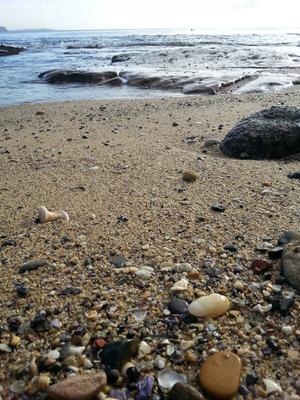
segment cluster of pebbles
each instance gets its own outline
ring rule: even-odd
[[[210,132],[217,104],[234,113],[240,105],[224,100],[185,100],[190,106],[173,99],[164,103],[168,108],[159,111],[159,103],[132,102],[124,105],[110,104],[110,111],[96,103],[83,103],[79,109],[72,104],[43,107],[44,111],[36,115],[34,106],[24,106],[11,111],[10,119],[14,125],[4,122],[12,138],[5,142],[8,149],[0,161],[4,176],[15,173],[16,183],[7,182],[0,189],[7,208],[1,211],[0,254],[1,259],[0,392],[2,399],[106,400],[110,399],[171,400],[231,399],[255,399],[260,398],[298,400],[300,395],[299,259],[299,233],[287,230],[299,216],[280,216],[281,207],[297,207],[298,182],[287,179],[288,163],[281,163],[282,173],[274,184],[270,182],[275,162],[269,167],[263,162],[227,160],[214,150],[210,153],[198,147],[195,155],[183,139],[200,125],[191,123],[194,113],[204,123],[203,132]],[[35,140],[24,128],[24,139],[14,135],[13,128],[27,120],[29,132],[41,130],[52,111],[58,117],[56,130],[46,143],[41,139],[31,159],[25,146]],[[243,185],[233,194],[236,183],[228,181],[228,190],[221,186],[230,166],[240,179]],[[73,138],[74,146],[62,130],[84,125],[85,139]],[[17,186],[20,190],[10,204],[4,196]],[[154,169],[164,158],[168,145],[172,150],[162,169]],[[35,192],[29,185],[28,177],[41,179]],[[140,125],[148,132],[142,144],[136,142],[141,132]],[[159,134],[168,123],[172,132],[165,138]],[[170,116],[176,106],[178,126],[173,125]],[[130,117],[133,132],[121,131]],[[175,167],[179,152],[182,156],[182,169]],[[114,125],[107,120],[120,123],[116,133],[109,129]],[[95,129],[104,120],[100,138]],[[85,160],[93,148],[95,152],[91,160]],[[12,209],[20,211],[9,220]],[[156,117],[162,124],[157,133]],[[253,107],[245,98],[245,109]],[[280,192],[283,184],[291,191]],[[220,115],[217,126],[225,123]],[[255,175],[258,164],[263,170]],[[249,195],[246,181],[253,190]],[[49,156],[49,146],[56,151]],[[255,182],[262,172],[262,182]],[[199,198],[204,212],[199,212]]]

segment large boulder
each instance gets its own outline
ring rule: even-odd
[[[40,74],[39,77],[48,83],[53,84],[79,83],[88,84],[101,84],[118,85],[122,84],[122,81],[116,72],[112,71],[96,72],[76,71],[70,70],[50,70]]]
[[[6,56],[19,54],[21,52],[25,50],[26,49],[22,47],[10,46],[1,44],[0,47],[0,56]]]
[[[239,158],[264,159],[269,158],[279,158],[300,152],[300,108],[292,107],[280,107],[274,106],[269,109],[263,110],[252,115],[242,120],[235,126],[231,129],[222,142],[220,147],[224,154],[234,157]]]

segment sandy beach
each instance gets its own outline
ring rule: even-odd
[[[299,319],[300,297],[294,293],[295,303],[286,315],[269,312],[263,315],[252,310],[258,304],[265,306],[281,284],[283,294],[295,291],[280,279],[280,262],[255,249],[266,241],[275,247],[281,232],[300,229],[300,181],[286,178],[289,172],[299,170],[299,158],[260,161],[232,159],[224,156],[217,147],[204,147],[205,139],[222,139],[232,126],[245,116],[273,105],[291,105],[300,107],[299,90],[296,86],[288,91],[270,94],[199,96],[144,100],[90,101],[23,105],[0,109],[0,266],[0,344],[5,344],[0,353],[0,394],[3,400],[10,399],[8,391],[17,392],[14,398],[44,399],[46,387],[63,379],[71,372],[93,371],[101,368],[101,362],[93,357],[94,338],[108,342],[136,338],[144,340],[152,351],[133,361],[143,376],[152,375],[155,379],[153,394],[163,398],[157,384],[159,369],[154,362],[159,356],[165,360],[165,366],[185,375],[189,384],[202,393],[198,378],[199,370],[207,356],[217,350],[229,350],[239,355],[242,363],[240,398],[262,398],[267,396],[262,379],[272,379],[283,391],[270,394],[268,398],[300,399],[300,335]],[[167,314],[169,300],[179,297],[189,302],[213,292],[229,296],[232,308],[221,318],[180,320]],[[68,342],[84,348],[79,355],[69,354],[52,370],[46,362],[48,353]],[[38,206],[67,211],[70,222],[36,223]],[[264,274],[254,274],[250,267],[252,260],[259,257],[269,260],[273,267]],[[19,269],[26,261],[46,260],[47,264],[37,269],[20,274]],[[171,287],[183,278],[188,280],[188,287],[178,294]],[[194,183],[184,182],[183,171],[192,171],[198,176]],[[175,345],[175,351],[168,356],[164,339]],[[213,211],[210,206],[218,202],[226,209],[222,213]],[[246,385],[246,376],[256,373],[257,383]],[[150,275],[136,274],[144,265],[152,268]],[[23,297],[16,291],[19,283],[28,290]],[[136,309],[147,311],[145,318],[139,322]],[[41,324],[29,325],[39,315],[46,316]],[[289,336],[282,331],[283,326],[292,327]],[[126,382],[119,377],[119,388],[126,387]],[[226,250],[226,245],[235,245],[235,251]],[[185,347],[181,340],[191,343]],[[129,398],[136,398],[134,390]]]

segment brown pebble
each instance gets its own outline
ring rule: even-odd
[[[169,397],[170,400],[203,400],[203,396],[195,389],[191,386],[187,384],[177,382],[172,388]]]
[[[194,182],[197,178],[197,174],[193,172],[189,171],[185,171],[183,174],[183,180],[187,182]]]
[[[229,352],[217,352],[207,358],[202,367],[199,376],[201,385],[206,392],[216,399],[221,400],[227,400],[232,398],[237,392],[239,387],[241,368],[241,363],[239,357],[233,353]]]
[[[251,264],[251,269],[255,272],[253,273],[259,274],[271,268],[272,266],[273,265],[269,262],[265,260],[261,259],[257,258],[259,259],[254,259]]]
[[[98,373],[79,375],[73,376],[62,381],[49,387],[47,391],[50,398],[54,400],[92,400],[100,391],[106,384],[107,380],[106,375],[103,371]]]

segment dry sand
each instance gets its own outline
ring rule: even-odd
[[[31,329],[20,334],[20,344],[10,353],[0,353],[0,379],[3,399],[8,399],[7,388],[16,381],[30,389],[33,376],[48,372],[35,370],[28,365],[37,363],[51,350],[60,346],[62,335],[73,337],[76,324],[87,327],[85,335],[81,332],[73,341],[86,346],[91,336],[104,338],[108,341],[133,337],[143,338],[154,351],[141,362],[150,361],[144,369],[155,375],[157,371],[151,363],[159,352],[166,360],[166,365],[187,375],[190,383],[200,391],[197,375],[202,361],[215,349],[227,349],[239,354],[243,364],[241,383],[245,385],[245,376],[255,370],[259,379],[249,398],[264,396],[262,379],[270,378],[282,387],[284,393],[269,396],[275,398],[300,393],[299,370],[300,355],[299,295],[287,317],[272,312],[263,317],[251,309],[259,303],[265,306],[279,276],[279,261],[273,261],[273,268],[267,276],[255,275],[249,268],[258,244],[269,238],[274,245],[284,230],[299,229],[300,213],[300,181],[288,179],[287,174],[300,168],[297,159],[270,161],[235,160],[225,157],[216,149],[202,150],[206,138],[222,138],[237,121],[253,112],[274,105],[300,105],[299,92],[295,89],[288,92],[242,96],[182,97],[153,100],[70,102],[50,104],[30,104],[0,109],[0,243],[8,239],[15,240],[15,246],[0,246],[0,326],[0,343],[9,344],[13,335],[8,329],[8,320],[18,315],[22,324],[34,319],[38,311],[47,310],[49,320],[58,319],[62,327],[38,332]],[[164,311],[168,302],[174,295],[169,291],[173,284],[185,276],[189,279],[188,289],[177,296],[190,301],[212,292],[224,294],[233,299],[232,311],[213,321],[201,320],[169,328],[166,324]],[[35,223],[37,208],[42,205],[52,209],[63,209],[69,213],[71,222]],[[113,267],[109,261],[115,254],[125,256],[127,267],[151,266],[156,271],[149,280],[137,277],[134,273]],[[166,337],[174,344],[183,360],[179,366],[167,356],[159,344]],[[25,261],[45,259],[51,264],[20,275],[18,269]],[[265,339],[273,336],[282,352],[273,351],[267,356],[261,351],[268,346]],[[136,308],[147,309],[147,317],[143,323],[135,322],[131,311]],[[199,178],[192,184],[182,181],[182,171],[195,171]],[[15,286],[21,282],[29,289],[26,298],[17,297]],[[82,290],[81,294],[61,296],[62,289],[73,286]],[[53,384],[67,374],[66,370],[48,373]],[[196,342],[187,352],[179,349],[182,338]],[[209,207],[217,201],[226,207],[225,213],[214,213]],[[85,359],[78,358],[65,361],[81,370]],[[225,252],[224,245],[234,243],[240,248],[236,253]],[[280,331],[283,325],[291,326],[293,334],[286,336]],[[28,397],[43,398],[43,391]],[[191,274],[184,264],[189,262],[193,269]],[[199,338],[207,337],[199,348]],[[293,290],[284,284],[284,292]],[[85,352],[90,359],[87,345]]]

